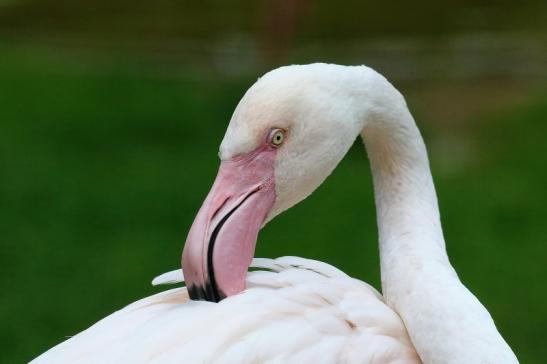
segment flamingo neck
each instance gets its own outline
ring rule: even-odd
[[[424,363],[516,363],[517,359],[498,332],[488,312],[460,281],[448,259],[439,214],[437,199],[424,142],[403,98],[397,90],[380,75],[375,84],[374,100],[369,102],[365,125],[361,133],[370,161],[373,177],[379,234],[382,286],[386,302],[399,313],[406,326],[412,341]]]

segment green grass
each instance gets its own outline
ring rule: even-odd
[[[0,308],[2,359],[6,363],[26,361],[132,301],[160,290],[149,285],[155,275],[177,267],[186,233],[217,172],[217,149],[234,106],[253,80],[217,80],[178,69],[168,78],[145,65],[120,60],[92,68],[57,58],[0,48],[0,246],[1,288]],[[545,279],[547,275],[547,210],[547,153],[546,132],[547,104],[545,94],[540,93],[524,105],[485,117],[464,135],[479,147],[466,167],[452,173],[441,173],[443,165],[433,150],[431,156],[450,256],[463,281],[489,309],[503,334],[523,363],[541,363],[547,355],[545,328],[547,324]],[[366,158],[359,141],[327,182],[306,201],[276,219],[261,232],[257,256],[297,255],[324,260],[379,287],[379,267],[372,187]],[[428,145],[442,139],[441,132],[425,128]],[[421,125],[432,125],[430,120],[422,120]]]

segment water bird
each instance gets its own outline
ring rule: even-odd
[[[36,358],[33,363],[371,363],[518,363],[517,358],[499,333],[489,312],[460,281],[447,256],[436,195],[424,142],[402,95],[379,73],[365,66],[344,66],[328,64],[283,66],[265,74],[246,93],[236,108],[220,147],[220,165],[217,177],[188,234],[182,258],[182,268],[155,278],[154,284],[185,282],[186,287],[177,287],[138,301],[116,312]],[[358,136],[362,136],[372,171],[379,235],[382,293],[326,263],[295,257],[272,259],[253,259],[258,232],[268,221],[310,195],[330,174]],[[332,241],[342,248],[344,241]],[[250,266],[259,269],[248,272]]]

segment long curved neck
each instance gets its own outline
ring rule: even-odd
[[[516,363],[516,358],[497,330],[488,312],[474,296],[461,283],[448,259],[440,220],[437,199],[424,142],[403,98],[388,81],[379,75],[375,83],[374,100],[368,101],[365,125],[361,133],[369,157],[373,176],[379,233],[382,283],[383,292],[387,302],[399,313],[407,328],[412,341],[424,363]]]
[[[387,112],[377,116],[373,122],[369,122],[363,130],[362,135],[370,161],[373,174],[382,263],[382,272],[385,279],[392,268],[410,258],[416,264],[420,261],[433,260],[451,269],[446,252],[445,245],[440,219],[436,194],[430,170],[426,149],[420,133],[403,100],[401,104],[391,106]]]

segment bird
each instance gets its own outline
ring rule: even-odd
[[[37,357],[32,363],[337,363],[498,363],[518,363],[518,359],[499,332],[489,312],[463,284],[449,261],[441,224],[437,198],[424,141],[403,96],[383,75],[364,65],[349,66],[316,63],[281,67],[266,73],[249,88],[235,109],[219,149],[220,164],[217,176],[188,233],[182,256],[182,268],[164,274],[153,280],[153,284],[185,284],[134,302]],[[378,228],[382,292],[326,263],[292,256],[273,259],[253,258],[259,230],[278,215],[309,196],[332,172],[359,136],[363,140],[372,173]]]

